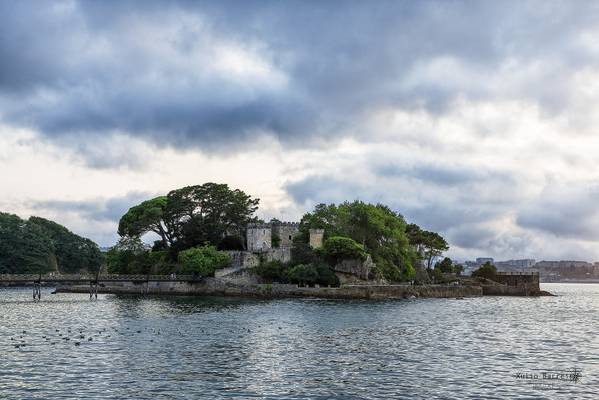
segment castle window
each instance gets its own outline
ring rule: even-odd
[[[292,235],[289,235],[289,240],[293,239],[292,238]]]

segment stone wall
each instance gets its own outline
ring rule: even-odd
[[[323,246],[324,234],[324,229],[310,229],[309,232],[309,243],[312,248],[320,248]]]
[[[269,250],[266,254],[266,261],[280,261],[286,263],[291,261],[291,247],[281,247],[279,248],[273,248]]]
[[[225,251],[231,259],[231,268],[237,269],[242,268],[249,268],[258,266],[260,262],[260,258],[258,255],[248,251]]]
[[[247,250],[251,252],[259,252],[268,251],[272,246],[272,229],[270,225],[266,224],[249,224],[247,227]]]
[[[365,261],[358,259],[353,259],[343,260],[334,266],[333,269],[336,272],[355,276],[359,278],[364,280],[368,280],[369,273],[375,265],[369,255]]]
[[[498,272],[494,279],[497,284],[491,284],[483,285],[483,291],[485,295],[498,295],[521,296],[536,296],[541,293],[539,279],[539,274],[535,272],[528,272],[524,273],[518,272]]]
[[[439,285],[419,286],[397,285],[361,285],[347,286],[336,288],[300,287],[296,285],[276,284],[240,284],[235,282],[212,278],[208,278],[199,282],[156,282],[137,284],[126,282],[117,282],[99,286],[99,293],[130,294],[179,295],[260,297],[267,298],[310,297],[337,299],[399,299],[420,297],[429,298],[444,298],[482,296],[482,288],[478,286],[449,286]],[[89,287],[84,285],[75,286],[61,285],[56,287],[57,292],[68,292],[89,293]]]
[[[280,239],[279,247],[291,247],[293,243],[293,239],[298,235],[299,231],[299,223],[281,222],[272,225],[272,233],[278,235]]]

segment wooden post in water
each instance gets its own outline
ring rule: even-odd
[[[90,298],[91,300],[94,296],[96,300],[97,299],[98,291],[98,282],[97,280],[95,281],[90,281]]]

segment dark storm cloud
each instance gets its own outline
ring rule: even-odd
[[[101,198],[85,201],[76,201],[52,200],[32,202],[30,206],[35,210],[43,212],[49,212],[57,214],[72,213],[76,213],[83,220],[99,222],[118,222],[123,215],[132,207],[150,198],[154,197],[152,194],[140,192],[132,192],[123,196],[108,198]]]
[[[112,132],[121,132],[160,144],[184,148],[223,149],[265,131],[291,146],[305,146],[314,138],[343,136],[361,117],[381,107],[417,108],[440,114],[456,96],[465,96],[475,100],[524,96],[559,110],[566,98],[567,86],[549,85],[542,71],[524,87],[498,89],[483,79],[446,79],[443,64],[424,78],[417,75],[439,59],[453,60],[479,77],[492,76],[507,58],[526,64],[543,60],[554,66],[551,73],[565,74],[574,66],[597,62],[594,55],[570,43],[578,32],[596,21],[597,7],[580,10],[584,3],[547,2],[446,2],[442,1],[312,2],[237,1],[211,2],[45,2],[7,1],[0,3],[0,100],[3,105],[0,117],[5,123],[33,128],[49,138],[67,137],[69,143],[106,139]],[[228,72],[218,73],[202,70],[214,63],[213,47],[221,43],[232,44],[265,62],[271,70],[258,80],[251,74],[237,79]],[[116,157],[112,162],[117,166],[123,161]]]

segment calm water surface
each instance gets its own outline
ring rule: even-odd
[[[20,399],[77,398],[102,399],[233,398],[342,399],[463,399],[553,398],[599,399],[599,285],[547,284],[542,286],[560,297],[520,298],[429,299],[394,301],[335,301],[302,299],[265,301],[215,298],[102,296],[91,302],[88,295],[43,293],[41,302],[32,302],[31,289],[0,289],[0,398]],[[517,372],[541,374],[543,370],[565,370],[576,367],[582,370],[579,382],[518,379]]]

